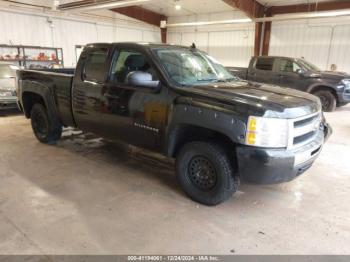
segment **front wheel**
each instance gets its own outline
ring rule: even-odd
[[[326,90],[325,90],[316,91],[316,92],[312,94],[320,98],[322,105],[322,107],[323,111],[328,112],[332,112],[336,109],[337,103],[336,97],[330,91]]]
[[[59,124],[59,122],[49,118],[46,108],[41,104],[36,104],[32,107],[31,114],[31,123],[33,131],[37,139],[41,142],[47,144],[53,144],[57,142],[61,137],[62,133],[62,125]]]
[[[232,196],[236,190],[236,185],[234,175],[233,162],[224,148],[217,144],[208,142],[192,142],[185,145],[180,151],[176,159],[176,167],[177,177],[181,186],[187,195],[193,200],[206,205],[212,206],[223,202]]]

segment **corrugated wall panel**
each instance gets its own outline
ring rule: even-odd
[[[167,35],[167,41],[170,45],[171,44],[181,45],[181,37],[182,37],[181,33],[169,32]]]
[[[247,67],[250,59],[253,55],[254,49],[254,34],[255,34],[253,30],[240,30],[238,31],[212,32],[209,33],[209,54],[219,60],[223,65],[228,66],[236,66]]]
[[[52,40],[51,33],[51,29],[45,17],[41,17],[28,15],[19,15],[14,13],[8,12],[0,11],[0,44],[11,44],[33,45],[37,45],[44,46],[51,45]]]
[[[75,45],[84,45],[88,43],[93,43],[98,42],[97,28],[95,24],[89,23],[80,22],[64,20],[54,19],[54,23],[55,27],[53,33],[54,31],[54,46],[62,47],[64,51],[64,58],[65,66],[69,67],[74,66],[76,62],[75,55]]]
[[[350,43],[350,24],[338,24],[326,23],[325,20],[321,20],[316,23],[311,24],[307,21],[302,21],[290,23],[282,22],[273,22],[272,27],[271,38],[269,54],[272,55],[296,57],[302,57],[318,66],[323,70],[330,70],[332,63],[336,65],[338,71],[342,71],[350,73]],[[348,21],[343,21],[344,23],[348,23]]]
[[[142,41],[142,32],[141,30],[125,28],[117,28],[117,34],[115,40],[115,41],[119,42],[138,41]]]
[[[303,57],[307,60],[324,69],[327,67],[328,56],[330,45],[330,41],[332,34],[332,28],[325,26],[311,26],[307,24],[297,24],[291,23],[287,24],[284,22],[280,23],[275,21],[272,26],[269,55],[297,57]]]
[[[249,61],[254,51],[254,36],[255,32],[251,28],[246,30],[239,30],[216,32],[218,31],[208,32],[172,32],[168,33],[168,43],[184,45],[185,46],[189,46],[195,43],[198,48],[209,53],[212,56],[222,63],[227,66],[248,66]]]
[[[115,29],[113,26],[105,25],[97,25],[97,36],[98,42],[113,42],[114,40]]]
[[[161,41],[161,35],[159,31],[143,31],[143,40],[141,41],[152,43],[160,43]]]
[[[330,51],[328,66],[328,70],[332,64],[336,65],[338,70],[350,73],[350,25],[339,25],[341,26],[336,26],[335,25],[333,34],[332,45]]]
[[[14,11],[6,11],[0,10],[0,44],[16,44],[61,47],[63,48],[65,66],[68,67],[74,66],[76,62],[75,45],[83,45],[94,42],[110,42],[133,41],[161,42],[160,29],[157,29],[152,26],[144,25],[139,27],[124,25],[88,22],[84,21],[77,21],[61,18],[53,18],[52,28],[44,14],[25,14]]]

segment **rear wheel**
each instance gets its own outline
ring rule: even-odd
[[[48,116],[46,108],[41,104],[36,104],[32,107],[31,114],[31,123],[33,131],[37,139],[41,142],[47,144],[53,144],[57,142],[61,137],[62,131],[62,126],[58,123],[60,122],[50,119]]]
[[[226,200],[232,196],[236,190],[236,185],[234,177],[234,171],[232,162],[228,154],[224,148],[218,144],[207,142],[192,142],[185,145],[180,151],[176,160],[176,167],[177,177],[182,188],[189,197],[195,201],[209,206],[216,205]]]
[[[321,91],[317,91],[314,93],[313,94],[321,99],[322,107],[323,111],[327,112],[331,112],[334,111],[337,105],[337,101],[335,95],[334,97],[333,93],[327,90],[319,90]]]

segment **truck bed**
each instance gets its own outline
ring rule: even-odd
[[[21,86],[25,90],[31,90],[35,92],[38,90],[44,90],[41,88],[37,88],[44,86],[49,90],[44,91],[49,95],[53,97],[53,101],[56,105],[52,108],[56,108],[58,117],[65,126],[75,126],[75,124],[73,116],[71,103],[72,99],[71,94],[72,85],[74,74],[75,69],[47,69],[43,70],[22,70],[18,71],[18,78],[22,80]]]
[[[75,68],[61,68],[59,69],[46,69],[30,70],[33,71],[37,71],[48,72],[64,74],[70,75],[74,75],[75,73]]]

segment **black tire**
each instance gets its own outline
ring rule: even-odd
[[[61,138],[62,132],[62,125],[59,124],[59,121],[52,119],[49,118],[47,112],[46,108],[41,104],[36,104],[32,107],[31,114],[31,123],[33,131],[37,139],[41,142],[47,144],[54,144]]]
[[[176,169],[177,177],[182,188],[191,199],[202,204],[210,206],[219,204],[230,198],[235,193],[237,184],[235,182],[233,164],[228,154],[224,148],[217,144],[209,142],[191,142],[182,147],[176,159]]]
[[[336,98],[331,91],[325,90],[319,90],[312,94],[320,98],[322,105],[322,107],[323,111],[328,112],[333,112],[336,108],[337,104],[337,100]]]

